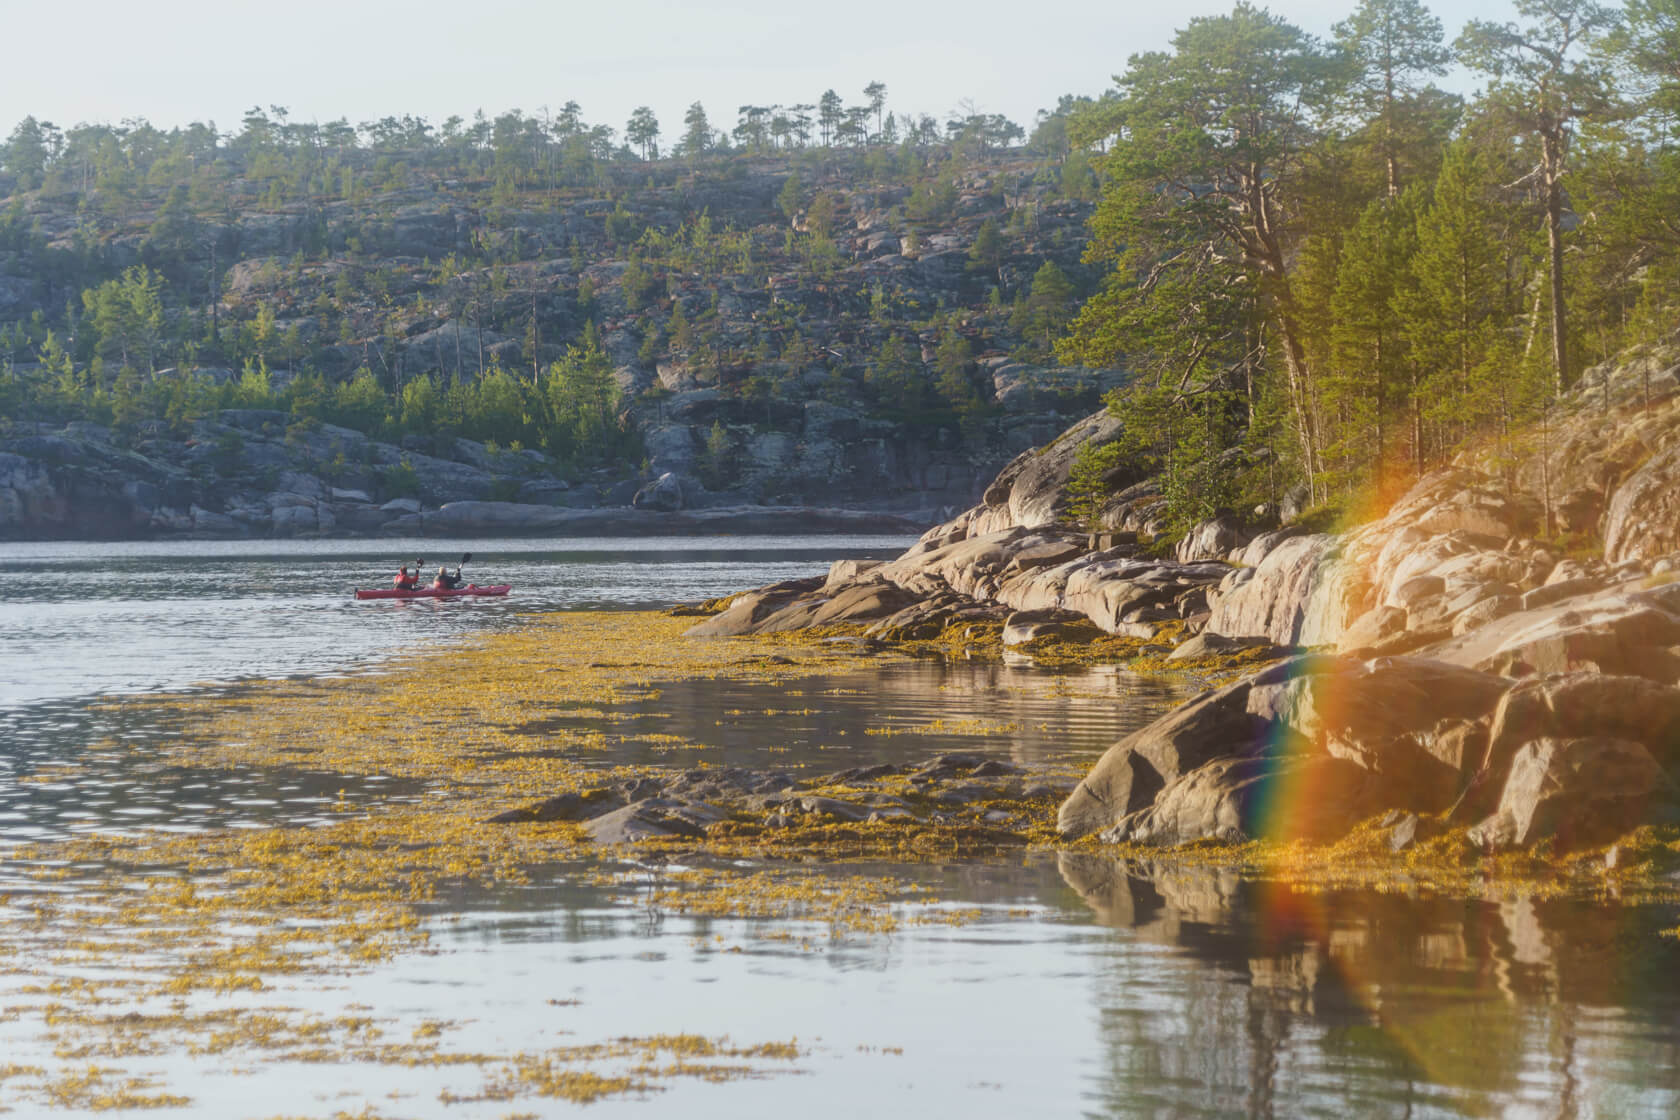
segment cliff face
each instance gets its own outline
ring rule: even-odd
[[[1470,454],[1422,479],[1382,517],[1338,536],[1283,529],[1250,536],[1232,522],[1210,522],[1188,535],[1170,561],[1142,556],[1130,530],[1109,531],[1094,552],[1085,534],[1058,524],[1068,467],[1080,443],[1112,437],[1111,421],[1093,415],[1041,452],[1012,461],[973,509],[934,529],[900,559],[867,570],[837,569],[826,582],[747,595],[702,627],[715,634],[853,619],[878,636],[921,636],[972,618],[1004,622],[1004,643],[1026,643],[1079,615],[1106,632],[1134,636],[1187,659],[1258,644],[1284,658],[1255,676],[1201,696],[1112,747],[1060,810],[1062,833],[1155,844],[1268,837],[1329,839],[1386,812],[1397,849],[1454,826],[1486,848],[1550,842],[1562,849],[1606,843],[1649,820],[1680,820],[1680,520],[1674,505],[1680,482],[1680,352],[1662,352],[1593,370],[1546,422],[1500,455]],[[1110,506],[1111,523],[1147,525],[1155,499],[1147,484],[1120,490]],[[1276,808],[1289,789],[1311,789],[1312,798]]]

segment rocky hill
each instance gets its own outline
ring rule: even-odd
[[[1121,378],[1118,372],[1055,368],[1045,341],[1089,281],[1079,265],[1090,204],[1063,187],[1056,161],[1021,150],[951,154],[907,148],[892,156],[841,151],[602,164],[586,185],[530,190],[400,162],[344,191],[287,198],[248,161],[204,192],[16,190],[0,206],[8,221],[0,248],[0,426],[0,537],[358,533],[390,527],[362,506],[497,500],[530,507],[533,525],[557,509],[637,506],[663,511],[765,505],[864,508],[932,522],[972,502],[1003,461],[1051,438]],[[588,446],[558,436],[553,369],[582,347],[598,348],[611,375],[610,431]],[[138,336],[99,300],[144,301],[137,277],[150,278],[156,315]],[[1033,283],[1049,261],[1062,281]]]
[[[1335,535],[1287,525],[1256,532],[1229,518],[1202,524],[1167,553],[1146,544],[1157,498],[1146,483],[1116,493],[1100,541],[1066,523],[1068,469],[1079,444],[1115,438],[1112,419],[1097,414],[1005,469],[977,506],[930,531],[900,559],[877,566],[838,565],[826,580],[776,586],[738,597],[698,632],[757,632],[849,622],[884,640],[1000,627],[1004,647],[1026,657],[1049,644],[1127,636],[1134,651],[1188,668],[1218,666],[1236,651],[1265,669],[1202,695],[1112,747],[1060,809],[1062,835],[1157,845],[1259,838],[1334,838],[1377,818],[1395,850],[1432,840],[1474,848],[1535,847],[1564,852],[1611,843],[1646,822],[1680,822],[1680,523],[1674,503],[1680,460],[1680,337],[1669,343],[1591,370],[1539,428],[1427,475],[1379,518]]]

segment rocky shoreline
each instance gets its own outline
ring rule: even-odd
[[[160,430],[138,441],[115,439],[110,429],[81,422],[56,431],[11,431],[0,436],[0,540],[281,539],[397,537],[658,536],[718,534],[920,533],[939,511],[752,504],[704,491],[683,475],[569,483],[552,475],[546,457],[531,452],[498,450],[465,439],[408,447],[372,441],[360,433],[330,425],[288,426],[285,413],[228,409],[217,420],[196,422],[191,439],[172,439]]]
[[[838,563],[826,578],[783,583],[732,597],[688,633],[709,636],[850,627],[870,641],[917,640],[952,634],[995,634],[1007,656],[1030,656],[1044,640],[1101,642],[1154,664],[1215,667],[1238,651],[1263,669],[1197,697],[1112,747],[1059,808],[1060,837],[1157,846],[1267,839],[1330,841],[1377,821],[1394,851],[1448,836],[1464,850],[1580,850],[1615,843],[1643,825],[1680,823],[1680,519],[1673,508],[1680,467],[1680,363],[1664,351],[1591,371],[1515,464],[1469,455],[1423,478],[1380,518],[1338,535],[1285,526],[1255,532],[1230,517],[1198,526],[1165,559],[1149,532],[1159,498],[1146,483],[1115,494],[1098,535],[1067,526],[1065,482],[1079,445],[1113,438],[1113,421],[1099,414],[1006,468],[979,505],[932,529],[901,558],[881,564]]]

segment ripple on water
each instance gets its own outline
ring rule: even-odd
[[[183,716],[138,703],[83,706],[67,701],[48,705],[0,710],[0,742],[5,742],[5,766],[13,780],[0,780],[0,849],[79,836],[118,826],[126,830],[145,820],[144,829],[187,833],[216,828],[262,828],[315,822],[321,804],[360,804],[367,798],[398,799],[418,795],[421,783],[335,773],[277,770],[202,770],[170,765],[156,747],[180,735]],[[102,749],[101,744],[122,740],[122,750]]]

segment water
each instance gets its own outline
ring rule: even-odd
[[[1299,896],[1218,871],[1122,863],[1095,853],[1048,853],[984,861],[822,870],[915,880],[970,914],[966,921],[836,937],[816,922],[691,916],[648,903],[660,875],[618,863],[541,865],[524,885],[456,886],[422,907],[433,946],[355,974],[215,997],[213,1008],[367,1009],[392,1039],[449,1019],[451,1049],[501,1053],[660,1033],[726,1034],[742,1044],[798,1037],[797,1071],[718,1083],[677,1076],[650,1093],[601,1099],[590,1111],[615,1116],[881,1115],[1223,1117],[1372,1116],[1665,1117],[1680,1111],[1680,943],[1660,932],[1680,923],[1675,907],[1576,899],[1464,900],[1355,891]],[[182,731],[170,716],[97,700],[98,694],[364,669],[391,652],[512,625],[534,607],[661,605],[821,570],[833,558],[895,551],[900,542],[823,538],[764,541],[501,543],[474,546],[480,577],[516,584],[509,601],[351,604],[344,590],[386,581],[392,558],[445,555],[440,544],[12,545],[0,618],[0,840],[11,844],[91,833],[318,826],[344,798],[359,808],[438,795],[420,784],[306,771],[219,771],[163,764],[154,749]],[[1079,766],[1181,695],[1177,686],[1104,670],[1053,674],[1026,668],[925,662],[781,682],[671,682],[617,730],[667,732],[707,746],[710,763],[833,769],[941,750],[979,751],[1027,765]],[[571,1114],[577,1106],[545,1099],[444,1103],[483,1087],[478,1069],[350,1063],[276,1065],[179,1048],[98,1062],[152,1074],[195,1103],[163,1115],[444,1117]],[[51,1064],[22,994],[43,977],[0,963],[0,1101],[27,1116],[40,1102],[13,1094],[6,1062]],[[0,847],[0,931],[32,936],[23,909],[34,896],[74,896],[93,866],[42,879],[6,862]]]
[[[905,537],[810,537],[518,540],[473,542],[463,576],[482,584],[509,583],[515,588],[507,598],[357,602],[353,588],[388,588],[399,564],[425,557],[431,567],[463,556],[462,542],[425,540],[66,543],[6,544],[0,557],[0,708],[96,693],[144,692],[202,682],[337,671],[468,632],[515,625],[520,614],[538,610],[655,608],[820,572],[834,558],[891,558],[910,543]]]

